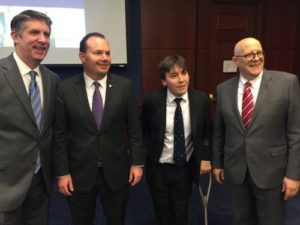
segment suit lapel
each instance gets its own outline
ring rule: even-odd
[[[27,92],[23,81],[19,70],[15,61],[12,55],[8,58],[8,61],[7,63],[10,68],[11,65],[11,67],[7,72],[3,73],[7,80],[9,85],[11,86],[12,90],[16,95],[24,109],[34,124],[36,124],[36,122],[33,113],[29,97]]]
[[[163,88],[160,92],[158,99],[156,99],[157,103],[156,102],[157,109],[156,107],[157,112],[157,116],[156,120],[159,125],[159,140],[160,146],[159,151],[157,157],[160,157],[161,153],[163,148],[165,135],[166,123],[166,110],[167,88]]]
[[[48,114],[49,112],[49,104],[50,98],[53,96],[50,96],[51,91],[50,93],[51,86],[50,88],[51,83],[50,82],[49,75],[46,71],[41,65],[40,67],[41,77],[43,88],[43,104],[42,115],[41,126],[40,130],[42,131],[45,126],[46,121],[47,123],[47,118],[49,118]]]
[[[245,130],[245,128],[243,124],[241,116],[239,111],[237,101],[238,103],[238,93],[239,77],[237,76],[231,83],[231,87],[229,87],[229,98],[231,102],[227,103],[231,105],[232,105],[233,112],[234,114],[234,118],[238,119],[237,120],[237,123],[240,125],[243,130]]]
[[[196,108],[200,107],[199,106],[195,101],[195,99],[194,94],[192,90],[190,90],[188,91],[189,103],[190,112],[191,128],[192,134],[196,134],[197,133],[196,130],[196,126],[195,126],[197,123],[196,118],[197,120],[197,110],[201,110]]]
[[[114,99],[114,95],[116,92],[116,83],[113,77],[114,76],[112,76],[108,74],[107,77],[106,92],[104,109],[103,114],[102,120],[100,128],[100,131],[104,129],[103,128],[109,120],[109,116],[113,109],[111,109],[111,107],[112,103],[115,98]]]
[[[252,118],[252,122],[253,124],[258,115],[260,111],[263,107],[263,105],[269,92],[270,88],[270,82],[272,78],[270,74],[265,70],[264,70],[260,86],[256,102],[254,109],[254,112]],[[251,124],[249,128],[250,130],[251,126]]]
[[[84,112],[83,113],[83,114],[88,115],[90,124],[91,124],[91,127],[93,127],[95,131],[98,131],[98,129],[95,122],[90,108],[86,91],[86,87],[83,75],[80,75],[75,81],[74,85],[75,89],[75,92],[77,96],[79,103],[82,107],[81,107]]]
[[[161,98],[160,96],[158,107],[157,106],[158,120],[160,125],[160,129],[162,132],[160,134],[160,140],[164,141],[164,138],[166,126],[166,107],[167,92],[167,88],[164,88],[161,93]]]

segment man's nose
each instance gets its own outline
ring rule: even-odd
[[[182,74],[183,73],[179,73],[178,78],[181,83],[183,80],[184,80]]]
[[[43,42],[48,42],[49,41],[49,37],[48,36],[44,34],[40,34],[38,40],[38,41]]]

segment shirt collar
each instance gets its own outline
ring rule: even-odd
[[[250,82],[252,87],[256,87],[259,83],[260,84],[262,78],[263,70],[255,79],[248,81]],[[240,73],[240,81],[243,86],[244,86],[246,82],[248,82],[247,78],[246,80]]]
[[[167,89],[167,103],[173,103],[176,97],[177,98],[182,98],[182,101],[187,102],[188,100],[188,93],[187,91],[184,95],[180,96],[175,96],[175,95],[171,93],[169,89]]]
[[[29,74],[29,72],[33,70],[37,72],[37,76],[38,75],[40,74],[40,70],[38,65],[36,68],[32,69],[18,56],[16,52],[15,53],[14,51],[13,56],[16,62],[20,72],[21,76],[25,76]]]
[[[84,72],[84,78],[87,89],[88,88],[92,87],[95,84],[92,84],[96,81],[92,79]],[[105,75],[102,79],[98,80],[97,80],[100,84],[101,87],[106,87],[107,79],[107,75]]]

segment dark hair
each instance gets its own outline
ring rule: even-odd
[[[24,27],[25,22],[32,20],[40,20],[45,22],[48,26],[51,31],[52,20],[51,22],[51,20],[47,15],[38,11],[32,10],[26,10],[13,17],[10,24],[11,30],[12,31],[19,33]]]
[[[167,56],[160,62],[158,66],[160,77],[161,79],[165,80],[166,73],[168,73],[172,67],[176,65],[180,67],[184,70],[187,70],[187,66],[186,65],[185,60],[182,56],[178,55],[173,55],[175,56]]]
[[[87,49],[87,45],[86,44],[87,40],[91,37],[98,37],[104,39],[106,39],[104,35],[100,33],[96,32],[91,32],[93,33],[89,33],[84,36],[80,42],[79,51],[85,53]]]

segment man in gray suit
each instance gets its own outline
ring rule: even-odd
[[[295,195],[299,191],[300,169],[300,96],[299,83],[296,76],[288,73],[268,70],[264,70],[264,53],[260,42],[253,38],[246,38],[241,40],[235,45],[233,61],[239,69],[240,75],[224,82],[217,87],[218,96],[217,103],[217,112],[213,142],[213,154],[212,158],[213,172],[217,182],[222,183],[225,177],[232,183],[233,214],[235,225],[284,225],[284,217],[285,201]]]
[[[60,192],[67,196],[71,211],[73,225],[93,225],[97,197],[99,193],[103,207],[107,225],[123,225],[125,221],[126,209],[129,191],[129,185],[134,186],[140,181],[143,172],[142,167],[144,163],[144,150],[142,140],[142,132],[138,114],[133,85],[131,81],[125,78],[109,73],[111,62],[110,48],[108,40],[101,33],[89,33],[81,40],[79,57],[83,65],[83,73],[64,81],[58,91],[55,126],[54,165],[55,173],[58,178],[58,185]]]
[[[15,52],[6,58],[0,60],[0,162],[0,224],[19,225],[23,224],[38,225],[46,225],[48,222],[48,198],[52,188],[51,183],[52,178],[51,171],[51,151],[52,129],[54,114],[54,101],[59,79],[55,74],[40,64],[48,52],[50,40],[51,27],[51,19],[44,14],[30,9],[15,16],[11,22],[11,34],[15,47]]]

